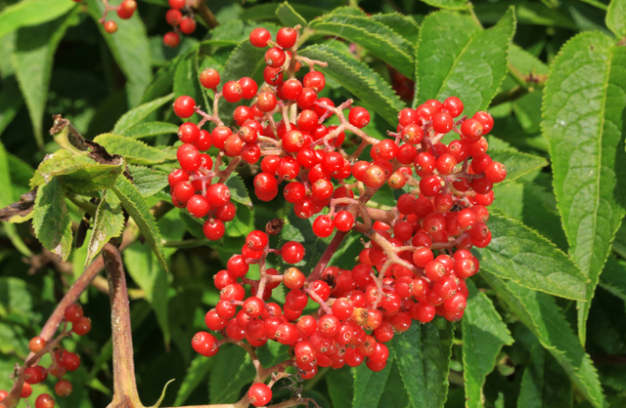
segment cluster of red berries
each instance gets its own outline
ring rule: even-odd
[[[111,6],[105,1],[105,9],[103,17],[100,21],[103,25],[106,32],[112,34],[116,32],[118,28],[116,21],[106,21],[106,14],[110,11],[116,11],[119,18],[124,19],[130,19],[133,15],[137,8],[137,3],[133,0],[125,0],[118,6]],[[82,2],[82,0],[72,0],[75,2]]]
[[[78,369],[81,361],[79,356],[60,347],[56,347],[53,349],[49,347],[48,351],[51,356],[53,361],[51,365],[47,368],[40,365],[29,366],[24,369],[24,383],[20,394],[20,398],[29,398],[33,392],[32,385],[45,381],[50,374],[58,379],[54,388],[58,397],[68,397],[72,392],[73,388],[70,381],[63,379],[63,376],[69,371],[74,371]],[[80,336],[86,335],[91,329],[91,322],[89,318],[84,315],[81,305],[73,304],[66,308],[64,312],[64,320],[72,325],[71,330],[61,335],[62,336],[68,333],[74,333]],[[32,353],[39,353],[49,345],[43,337],[35,336],[29,342],[29,348]],[[55,404],[53,397],[45,393],[39,395],[36,399],[35,404],[35,408],[53,408]],[[0,390],[0,402],[7,397],[8,392],[4,390]]]
[[[167,23],[173,27],[173,31],[166,33],[163,38],[164,45],[168,47],[177,47],[180,42],[180,33],[190,35],[196,30],[196,22],[192,10],[187,4],[186,0],[169,0],[170,10],[168,10],[165,16]]]

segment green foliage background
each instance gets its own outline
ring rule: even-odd
[[[110,237],[119,236],[124,225],[123,206],[145,238],[122,253],[131,281],[131,306],[139,392],[146,406],[157,400],[166,381],[175,378],[162,403],[167,406],[236,402],[254,376],[251,362],[241,349],[226,346],[211,360],[194,354],[189,342],[194,332],[205,328],[203,316],[219,299],[211,278],[240,247],[246,234],[278,216],[286,219],[285,229],[272,243],[293,239],[303,242],[308,250],[303,269],[315,264],[329,241],[313,237],[309,222],[297,219],[281,197],[268,205],[249,195],[251,176],[247,168],[228,180],[239,218],[228,225],[226,238],[217,243],[204,242],[200,224],[182,211],[170,211],[156,221],[148,209],[167,200],[167,174],[174,166],[174,144],[179,123],[170,108],[174,97],[191,94],[205,109],[211,109],[213,93],[199,88],[196,78],[201,70],[212,66],[222,73],[222,82],[246,76],[261,78],[263,52],[245,41],[252,28],[263,26],[275,33],[282,24],[307,26],[311,37],[300,55],[329,62],[325,95],[338,102],[351,97],[374,113],[368,133],[381,139],[397,125],[397,111],[432,98],[462,97],[468,114],[488,108],[495,118],[494,134],[488,137],[492,157],[508,166],[507,182],[497,186],[489,225],[494,236],[491,246],[478,252],[482,270],[469,284],[468,308],[462,322],[451,324],[441,319],[424,326],[416,325],[391,341],[392,355],[386,369],[375,374],[364,367],[321,371],[313,380],[304,383],[303,396],[314,398],[322,407],[476,408],[481,407],[626,407],[626,231],[621,223],[626,211],[624,138],[626,111],[626,0],[475,0],[394,0],[351,2],[324,0],[314,2],[208,1],[221,25],[211,31],[202,25],[175,50],[162,47],[167,0],[142,0],[133,19],[118,22],[119,32],[108,36],[97,23],[103,7],[99,0],[22,0],[0,0],[0,207],[7,206],[38,185],[39,191],[31,221],[14,219],[0,228],[0,389],[10,389],[13,366],[26,356],[28,339],[37,334],[63,293]],[[86,338],[64,340],[65,347],[80,354],[84,365],[72,374],[74,394],[58,401],[59,407],[105,407],[110,400],[112,381],[108,296],[92,287],[80,298],[94,328]],[[47,132],[59,112],[83,134],[123,157],[120,163],[100,164],[62,152]],[[101,197],[86,243],[78,250],[72,245],[89,196]],[[404,101],[394,93],[389,66],[415,81],[414,97]],[[332,262],[350,269],[359,250],[358,237],[351,234]],[[265,367],[286,358],[286,349],[273,345],[258,350]],[[393,206],[394,193],[388,188],[377,201]],[[219,109],[224,120],[235,107],[224,102]],[[277,389],[274,402],[290,396],[292,391]],[[135,183],[118,176],[127,164]],[[34,387],[35,395],[54,386],[48,382]],[[274,290],[274,299],[280,302],[285,294]]]

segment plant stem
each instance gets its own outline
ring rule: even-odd
[[[216,27],[220,25],[215,16],[212,12],[208,7],[205,0],[196,0],[191,4],[192,8],[196,11],[207,25],[211,29]]]

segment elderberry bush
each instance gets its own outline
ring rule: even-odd
[[[625,178],[626,0],[517,2],[437,0],[413,2],[209,2],[205,0],[23,0],[0,6],[0,135],[0,408],[140,408],[154,406],[221,408],[352,407],[510,408],[523,407],[611,408],[626,405],[623,383],[626,255],[623,230]]]

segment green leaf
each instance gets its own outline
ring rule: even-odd
[[[294,241],[301,243],[305,249],[305,255],[301,264],[306,264],[308,271],[299,266],[305,274],[313,270],[323,254],[332,238],[320,238],[313,233],[312,228],[313,219],[302,219],[297,216],[290,206],[287,211],[287,217],[281,233],[281,242]]]
[[[87,257],[84,264],[88,265],[110,239],[120,236],[125,223],[124,215],[118,198],[111,192],[107,190],[103,194],[100,204],[98,206],[93,223],[93,231],[88,246]]]
[[[328,62],[328,66],[317,68],[322,72],[338,81],[349,91],[359,99],[371,106],[373,110],[379,114],[392,126],[397,126],[397,113],[406,106],[403,103],[383,78],[362,62],[352,58],[348,58],[343,54],[333,49],[320,45],[314,45],[300,51],[301,55],[309,58]]]
[[[0,140],[0,186],[3,186],[0,189],[0,209],[8,206],[14,202],[13,186],[12,183],[9,168],[8,154],[4,146]]]
[[[114,13],[109,13],[106,19],[117,22],[118,31],[113,35],[106,33],[103,26],[99,22],[105,7],[100,0],[88,0],[89,11],[98,26],[116,61],[127,79],[126,83],[127,99],[130,107],[135,107],[140,103],[142,96],[152,79],[150,48],[145,27],[138,13],[134,13],[130,19],[122,20]]]
[[[562,252],[552,243],[520,222],[492,211],[487,224],[492,233],[492,240],[489,246],[479,251],[475,251],[481,266],[502,278],[509,279],[518,284],[530,289],[542,291],[553,295],[576,300],[584,299],[587,279],[568,256]]]
[[[135,138],[137,139],[155,136],[163,134],[177,134],[179,127],[173,124],[164,122],[148,122],[144,123],[137,124],[119,133],[123,136]]]
[[[317,33],[338,36],[365,48],[377,57],[386,62],[403,74],[410,78],[414,78],[414,51],[412,45],[406,39],[384,24],[367,17],[344,15],[328,14],[312,21],[310,26]]]
[[[123,252],[124,262],[130,275],[140,288],[144,290],[146,299],[154,310],[160,327],[163,333],[165,344],[169,346],[170,338],[170,332],[168,318],[168,294],[169,284],[166,271],[162,266],[155,258],[156,251],[152,252],[149,248],[139,242],[136,242]],[[128,185],[132,186],[129,181]]]
[[[209,395],[211,401],[219,401],[222,403],[235,403],[239,398],[240,392],[243,387],[254,379],[255,375],[254,367],[250,358],[246,351],[236,345],[228,344],[224,344],[220,349],[216,356],[211,358],[216,360],[213,370],[210,372],[209,383]]]
[[[162,97],[141,105],[136,108],[131,110],[125,114],[119,119],[111,133],[116,134],[123,134],[131,128],[141,122],[153,112],[172,100],[174,97],[173,93],[166,96]]]
[[[493,370],[496,363],[496,358],[503,345],[511,345],[513,340],[507,327],[493,305],[490,299],[483,293],[477,290],[472,280],[466,280],[469,294],[465,311],[462,321],[463,337],[463,372],[465,383],[465,389],[467,401],[466,408],[478,408],[483,407],[482,396],[482,389],[487,375]]]
[[[17,114],[24,101],[17,82],[14,76],[10,76],[3,79],[1,83],[2,84],[2,88],[0,92],[0,135],[5,130]]]
[[[71,251],[72,243],[72,238],[71,221],[65,203],[65,193],[63,185],[58,178],[54,178],[49,182],[41,186],[38,190],[33,211],[33,227],[36,237],[46,249],[58,255],[64,260],[68,258]]]
[[[413,406],[427,408],[442,408],[446,400],[448,389],[448,376],[452,349],[453,333],[454,328],[453,324],[440,317],[436,317],[431,323],[424,325],[413,323],[409,330],[401,334],[396,334],[391,342],[391,347],[403,381],[411,402]]]
[[[195,59],[196,57],[196,49],[194,48],[178,63],[175,71],[173,87],[175,99],[181,96],[189,96],[193,98],[197,105],[201,105],[202,92],[199,83],[199,75],[196,69]],[[195,113],[187,120],[196,123],[200,121],[200,116]]]
[[[284,26],[293,27],[299,24],[303,27],[306,27],[308,24],[306,20],[297,12],[294,9],[287,1],[279,5],[275,13],[278,18]]]
[[[133,179],[135,185],[142,196],[149,197],[161,191],[164,187],[168,185],[168,177],[167,173],[151,169],[141,166],[135,166],[129,165],[128,168]]]
[[[163,254],[161,239],[161,235],[155,220],[146,202],[137,188],[129,180],[124,177],[119,177],[113,189],[113,190],[121,202],[123,207],[133,219],[139,228],[146,241],[152,249],[162,267],[167,271],[167,262]]]
[[[608,408],[607,404],[595,369],[590,358],[585,352],[559,307],[557,305],[554,298],[546,294],[528,289],[518,285],[511,281],[503,281],[486,268],[481,265],[481,275],[496,292],[499,298],[537,338],[544,348],[551,353],[567,373],[571,379],[594,407],[599,408]]]
[[[442,8],[442,9],[457,10],[467,9],[472,6],[470,3],[464,0],[422,0],[423,2],[432,6]]]
[[[393,366],[393,356],[390,354],[384,369],[378,372],[372,372],[364,363],[352,369],[354,380],[354,391],[352,405],[353,408],[374,408],[378,407]]]
[[[606,25],[615,35],[619,39],[626,37],[626,0],[612,0],[609,5],[606,16]]]
[[[529,365],[525,368],[521,384],[520,392],[517,403],[517,407],[532,408],[562,407],[564,408],[572,406],[572,392],[571,383],[567,375],[559,365],[557,361],[538,344],[535,344],[531,350],[531,360]]]
[[[233,172],[225,182],[224,184],[230,189],[231,199],[239,203],[252,208],[252,202],[249,196],[248,191],[244,184],[242,179],[237,173]]]
[[[471,116],[477,111],[486,109],[498,90],[507,73],[506,54],[515,31],[516,21],[512,7],[493,28],[482,30],[471,17],[448,11],[441,11],[430,15],[425,18],[420,30],[420,40],[417,52],[417,77],[419,81],[416,94],[415,106],[429,99],[442,100],[450,96],[456,96],[462,99],[465,107],[464,114]]]
[[[340,369],[333,369],[325,375],[329,395],[334,407],[348,407],[352,405],[354,391],[353,386],[353,382],[354,382],[350,367],[346,366]],[[391,354],[390,358],[394,358]]]
[[[489,151],[489,154],[493,160],[505,164],[507,171],[507,176],[505,180],[507,183],[519,178],[537,169],[544,167],[548,165],[548,161],[542,157],[520,152],[514,149],[494,149]]]
[[[570,245],[569,253],[590,281],[587,287],[586,302],[578,304],[578,328],[581,344],[585,344],[586,322],[594,292],[601,271],[609,253],[612,241],[626,212],[625,207],[626,154],[623,141],[626,134],[622,116],[626,107],[626,47],[614,47],[611,38],[596,32],[588,32],[576,36],[563,46],[554,62],[544,91],[543,108],[544,119],[541,125],[545,137],[549,140],[554,178],[554,189],[566,236]]]
[[[239,18],[243,20],[271,20],[277,18],[276,11],[280,5],[276,3],[269,3],[267,4],[263,4],[247,8],[240,13]],[[291,9],[292,8],[306,20],[309,21],[325,13],[325,10],[321,8],[300,4],[290,4]]]
[[[254,214],[250,207],[244,206],[238,202],[235,202],[237,210],[237,216],[230,222],[226,223],[225,227],[226,235],[229,237],[238,237],[245,236],[249,233],[254,230]]]
[[[600,278],[600,286],[614,295],[620,298],[624,301],[626,301],[626,262],[619,260],[614,256],[610,256],[608,259]]]
[[[396,13],[375,14],[370,17],[373,20],[382,23],[403,37],[411,44],[417,44],[419,37],[419,26],[415,20],[411,17],[395,12]]]
[[[520,24],[524,24],[548,26],[578,30],[578,27],[572,17],[561,7],[558,9],[549,8],[546,4],[538,2],[530,2],[526,0],[511,0],[506,2],[478,4],[474,6],[474,10],[482,24],[491,24],[496,23],[509,8],[511,5],[515,5],[517,19]]]
[[[93,140],[104,147],[108,153],[120,155],[124,157],[128,163],[134,164],[145,165],[161,163],[168,160],[175,160],[175,155],[166,152],[157,148],[148,145],[141,141],[113,134],[102,134]]]
[[[197,355],[193,360],[190,365],[178,391],[174,405],[179,406],[183,405],[190,396],[206,377],[214,365],[215,359],[205,357],[201,355]]]
[[[43,148],[43,117],[48,95],[48,91],[53,63],[53,58],[57,47],[67,29],[75,20],[76,13],[70,13],[38,26],[24,27],[17,31],[12,59],[19,85],[29,111],[37,144]],[[43,13],[40,9],[37,13]]]
[[[12,32],[22,27],[41,24],[57,18],[78,5],[73,2],[68,2],[64,0],[25,0],[7,7],[0,14],[0,37]]]

